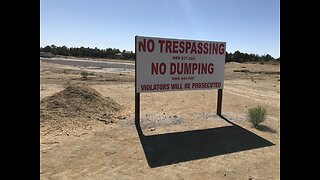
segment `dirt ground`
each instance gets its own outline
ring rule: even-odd
[[[47,179],[171,179],[280,179],[280,66],[269,64],[226,63],[225,70],[225,83],[223,92],[222,117],[216,116],[217,90],[203,90],[141,94],[141,115],[140,126],[136,126],[134,120],[134,73],[117,73],[97,72],[87,69],[90,74],[87,78],[81,77],[80,72],[86,69],[77,67],[53,64],[40,61],[40,102],[41,113],[49,115],[40,117],[40,179]],[[103,102],[108,98],[121,109],[115,115],[101,119],[105,109],[99,109],[97,116],[86,114],[86,103],[77,103],[72,100],[63,100],[67,107],[76,107],[81,109],[78,114],[60,117],[59,113],[69,114],[67,110],[56,113],[47,108],[50,97],[54,97],[72,85],[76,85],[85,87]],[[252,127],[245,117],[246,109],[260,105],[267,109],[267,118],[259,130]],[[92,104],[98,100],[87,101]]]

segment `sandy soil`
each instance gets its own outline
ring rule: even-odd
[[[97,91],[105,98],[109,97],[122,106],[121,117],[108,123],[84,115],[64,118],[54,121],[42,118],[40,122],[40,179],[47,179],[251,179],[280,179],[280,69],[279,65],[227,63],[225,69],[225,84],[223,94],[222,118],[216,115],[217,90],[204,90],[141,94],[141,115],[140,126],[135,127],[134,116],[134,74],[94,72],[84,80],[79,73],[83,70],[77,67],[40,62],[40,101],[62,91],[71,84],[85,85]],[[246,119],[245,115],[246,109],[260,105],[266,108],[268,113],[267,119],[262,124],[259,130],[252,127]]]

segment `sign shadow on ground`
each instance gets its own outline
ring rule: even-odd
[[[228,126],[215,128],[181,132],[145,136],[141,128],[139,121],[136,121],[136,127],[148,164],[152,168],[193,160],[217,156],[220,155],[265,147],[275,145],[267,140],[235,124],[224,117],[219,116],[234,126]]]

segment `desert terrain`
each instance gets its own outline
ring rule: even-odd
[[[240,63],[231,62],[225,64],[225,80],[222,101],[222,117],[216,116],[217,96],[217,90],[180,91],[156,93],[144,93],[140,95],[141,101],[140,124],[135,125],[134,112],[135,97],[134,90],[134,69],[122,68],[96,68],[98,67],[59,64],[40,59],[40,178],[44,180],[59,179],[181,179],[280,179],[280,64]],[[260,105],[267,109],[267,119],[261,124],[260,129],[255,129],[247,120],[245,114],[247,109]],[[89,73],[86,78],[80,73],[85,71]]]

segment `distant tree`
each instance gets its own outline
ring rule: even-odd
[[[239,51],[235,51],[232,56],[233,61],[242,63],[244,61],[242,53]]]
[[[108,48],[107,50],[106,48],[106,53],[108,56],[112,55],[113,51],[112,48]]]
[[[250,55],[249,53],[249,60],[247,61],[252,61],[250,62],[255,61],[256,61],[257,57],[256,59],[256,55],[251,53]]]
[[[249,61],[250,59],[250,58],[249,54],[245,53],[243,54],[242,52],[244,61]]]
[[[51,47],[52,49],[56,49],[57,47],[56,46],[52,44]]]
[[[114,55],[121,52],[119,49],[117,49],[113,48],[113,55]]]
[[[232,53],[230,53],[226,52],[225,62],[231,62],[231,59]]]
[[[56,47],[56,50],[57,54],[61,55],[66,56],[69,54],[69,49],[65,46],[61,46],[63,47]]]
[[[50,46],[51,50],[50,52],[53,54],[57,55],[58,54],[57,49],[58,48],[54,45],[52,45]]]
[[[265,60],[268,61],[275,59],[270,55],[268,53],[265,57]]]
[[[42,51],[47,52],[51,52],[51,47],[49,46],[45,46],[42,50]]]

